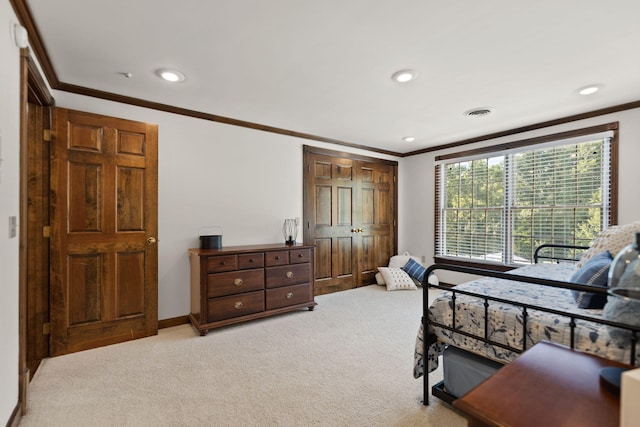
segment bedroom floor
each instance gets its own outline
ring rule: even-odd
[[[21,426],[117,425],[138,426],[239,426],[417,426],[466,427],[466,420],[448,406],[432,397],[428,408],[422,405],[422,381],[412,377],[413,348],[422,312],[422,290],[387,292],[384,287],[370,286],[317,297],[318,306],[312,311],[301,311],[212,331],[205,337],[200,337],[189,324],[161,330],[157,336],[44,360],[29,388],[28,412],[21,421]]]

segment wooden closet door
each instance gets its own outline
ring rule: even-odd
[[[387,266],[391,256],[395,254],[395,226],[396,222],[395,209],[395,167],[385,164],[357,161],[358,191],[359,201],[356,205],[358,212],[359,223],[357,239],[358,253],[358,277],[357,285],[369,284],[374,282],[378,266]]]
[[[54,112],[54,131],[51,149],[51,293],[50,297],[51,329],[50,348],[52,356],[157,334],[157,198],[157,126],[143,123],[57,108]]]
[[[374,283],[378,266],[386,266],[396,247],[396,184],[395,179],[397,167],[395,162],[366,158],[349,157],[345,154],[305,146],[304,166],[305,170],[304,201],[305,243],[315,245],[315,295],[349,289],[368,284]]]
[[[358,265],[357,260],[357,234],[355,225],[360,219],[353,217],[360,211],[354,208],[358,202],[356,198],[357,184],[352,160],[317,154],[309,154],[307,171],[309,179],[307,187],[308,209],[306,216],[308,234],[305,238],[305,243],[315,245],[315,291],[316,295],[348,289],[357,286]]]

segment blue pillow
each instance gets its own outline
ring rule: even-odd
[[[402,268],[409,276],[413,278],[422,283],[424,275],[426,268],[424,267],[413,259],[409,259],[409,260]]]
[[[571,276],[570,281],[576,283],[607,288],[608,284],[608,272],[613,259],[609,251],[605,251],[591,258],[577,271]],[[573,295],[580,308],[603,308],[607,301],[607,294],[598,294],[587,292],[572,290]]]

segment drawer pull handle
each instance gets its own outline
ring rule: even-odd
[[[293,292],[288,292],[286,295],[286,299],[291,299],[293,296],[294,295]]]
[[[275,258],[276,260],[280,260],[280,256],[276,256]]]
[[[239,286],[243,284],[243,279],[240,278],[236,278],[233,283],[235,284],[233,285]]]
[[[250,263],[254,263],[255,262],[254,259],[250,259],[249,261]]]
[[[299,254],[298,256],[299,258],[303,258],[304,255],[303,254]]]
[[[290,271],[286,273],[286,277],[290,279],[294,277],[294,273],[291,271]]]
[[[226,262],[223,261],[219,264],[222,265],[224,265],[222,266],[226,265]]]
[[[239,302],[235,302],[234,307],[237,310],[242,308],[244,304],[243,303],[242,301],[237,301]]]

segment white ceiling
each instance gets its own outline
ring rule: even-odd
[[[403,153],[640,100],[640,0],[468,0],[446,1],[418,0],[59,0],[26,0],[57,76],[61,82],[207,113],[399,153]],[[173,84],[160,80],[154,71],[164,67],[176,68],[188,76],[185,82]],[[404,85],[390,80],[391,73],[407,68],[419,71],[418,79]],[[495,109],[490,116],[471,118],[462,114],[467,110],[488,105]],[[602,85],[601,90],[590,97],[577,94],[577,89],[590,84]],[[401,140],[408,134],[417,138],[412,144]],[[120,73],[133,73],[130,79]]]

